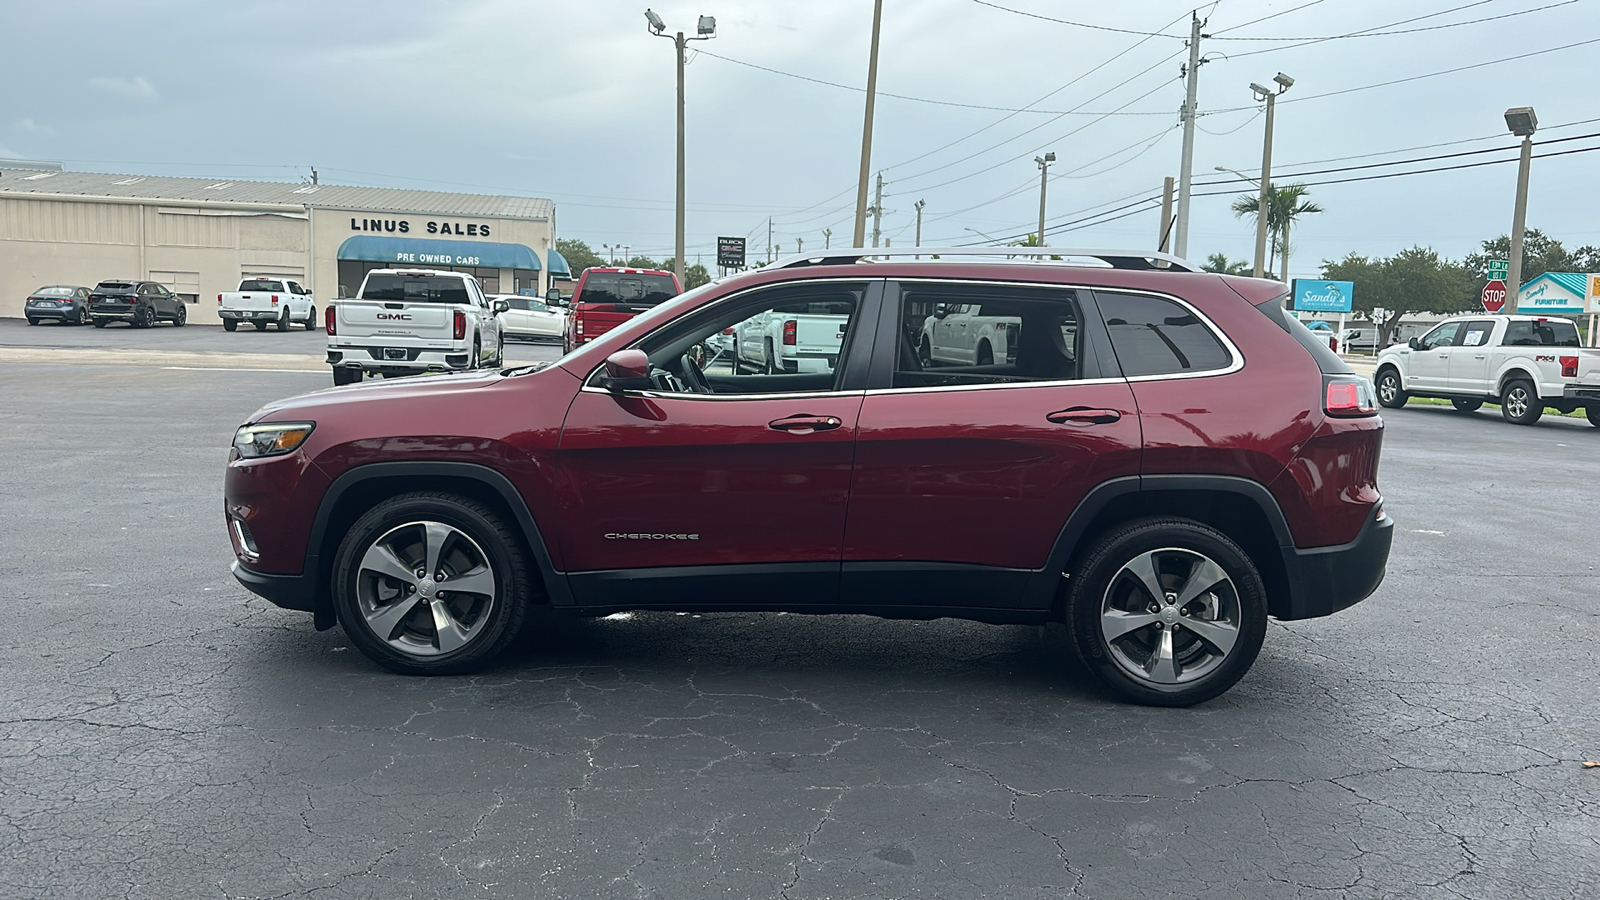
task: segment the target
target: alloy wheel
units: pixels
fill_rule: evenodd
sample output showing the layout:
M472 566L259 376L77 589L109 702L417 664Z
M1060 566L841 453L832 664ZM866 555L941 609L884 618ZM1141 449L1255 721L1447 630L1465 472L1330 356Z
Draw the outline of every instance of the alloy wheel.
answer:
M1127 674L1146 683L1168 686L1198 681L1222 665L1238 641L1242 619L1240 598L1233 580L1218 563L1201 553L1183 548L1163 548L1140 554L1124 564L1110 580L1102 600L1099 626L1112 660Z
M1504 405L1506 411L1511 417L1520 419L1528 413L1528 399L1527 392L1522 387L1514 387L1506 396Z
M357 603L366 628L396 651L410 657L431 657L451 653L471 643L489 623L499 587L489 559L480 545L459 528L437 521L416 521L397 526L384 533L367 548L358 565L356 579Z

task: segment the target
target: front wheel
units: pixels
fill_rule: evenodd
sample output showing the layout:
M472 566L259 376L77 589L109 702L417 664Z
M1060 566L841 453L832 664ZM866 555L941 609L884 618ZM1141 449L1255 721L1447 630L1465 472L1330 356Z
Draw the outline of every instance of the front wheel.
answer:
M1150 518L1123 524L1098 542L1077 568L1067 606L1068 623L1080 655L1098 681L1125 700L1152 706L1186 706L1209 700L1228 690L1251 668L1264 639L1267 615L1264 584L1254 562L1233 540L1206 525L1184 518Z
M1455 410L1465 413L1475 412L1483 406L1484 401L1480 399L1452 399L1451 403Z
M334 564L333 600L339 621L352 643L379 664L403 674L454 674L472 670L499 653L521 629L537 581L518 535L488 506L448 493L420 492L397 496L379 503L354 523L340 546Z
M175 317L173 320L174 327L183 327L186 323L187 314L185 305L180 304L177 308Z
M1520 425L1533 425L1543 416L1544 407L1532 383L1524 380L1518 380L1508 384L1501 398L1501 412L1506 421Z
M1398 409L1406 405L1409 395L1403 390L1401 380L1396 370L1387 367L1378 374L1376 388L1380 405L1386 408Z
M223 319L222 324L225 331L230 332L236 331L237 327L237 320L231 319Z
M316 307L312 305L309 310L304 325L306 331L315 331L319 326Z

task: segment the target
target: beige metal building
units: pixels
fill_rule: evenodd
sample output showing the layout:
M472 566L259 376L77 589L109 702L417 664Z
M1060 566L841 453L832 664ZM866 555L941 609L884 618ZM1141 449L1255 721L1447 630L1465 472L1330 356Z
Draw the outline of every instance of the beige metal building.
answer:
M476 274L488 293L544 293L551 277L566 277L567 264L554 249L554 206L547 199L332 185L70 172L52 164L0 160L0 316L22 317L25 298L39 286L53 284L93 285L107 279L160 281L192 304L190 323L220 324L213 310L217 293L234 290L243 275L274 275L294 278L311 287L319 305L356 290L368 269L397 266L456 270Z

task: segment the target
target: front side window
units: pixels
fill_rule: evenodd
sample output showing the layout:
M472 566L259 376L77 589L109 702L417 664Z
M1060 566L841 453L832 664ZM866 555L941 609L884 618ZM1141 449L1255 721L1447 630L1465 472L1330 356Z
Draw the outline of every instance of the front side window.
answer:
M948 284L930 285L902 284L900 345L893 382L895 388L940 387L1081 379L1080 313L1075 291L1017 286Z
M1456 321L1441 324L1421 338L1416 349L1421 350L1431 350L1454 345L1464 323Z
M1233 362L1230 353L1213 332L1193 311L1169 299L1147 295L1096 291L1096 298L1106 322L1115 353L1124 375L1128 377L1192 374L1225 369Z

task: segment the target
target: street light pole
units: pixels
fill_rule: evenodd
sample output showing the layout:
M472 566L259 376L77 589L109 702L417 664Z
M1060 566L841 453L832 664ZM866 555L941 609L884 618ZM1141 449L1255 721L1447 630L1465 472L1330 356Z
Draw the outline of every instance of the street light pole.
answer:
M1183 141L1177 211L1176 232L1174 238L1174 254L1180 257L1186 257L1191 203L1191 179L1195 138L1198 70L1202 63L1199 48L1203 23L1196 14L1192 14L1188 64L1185 69L1186 97L1182 111Z
M1504 308L1508 314L1516 314L1521 279L1526 207L1531 162L1532 136L1537 128L1537 119L1532 107L1508 109L1505 114L1506 124L1512 133L1523 138L1521 149L1513 223L1510 245L1506 304Z
M672 39L675 46L677 82L676 137L676 179L675 250L674 269L680 285L684 279L686 242L685 237L686 180L685 175L685 83L686 43L691 40L705 40L715 37L715 18L708 16L699 16L696 37L687 37L681 30L671 37L665 33L665 24L659 15L647 8L645 12L648 31L654 36Z
M874 113L882 6L882 0L875 0L871 39L863 132L854 229L854 247L864 247L867 210L868 181L870 170L871 147Z
M922 217L922 211L925 205L925 201L920 199L913 204L916 214L916 222L914 246L920 247L921 243Z
M1045 247L1046 194L1047 188L1047 175L1049 165L1055 161L1056 157L1053 152L1048 152L1042 157L1036 157L1035 161L1041 171L1041 188L1037 240L1037 246Z

